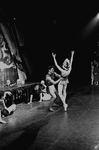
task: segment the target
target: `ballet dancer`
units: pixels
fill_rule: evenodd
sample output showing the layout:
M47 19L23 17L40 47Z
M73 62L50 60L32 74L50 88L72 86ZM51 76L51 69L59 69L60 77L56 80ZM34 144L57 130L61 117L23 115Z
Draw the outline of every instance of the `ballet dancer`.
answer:
M7 94L10 95L11 95L13 94L9 91L5 91L7 92L3 92L5 93L1 96L0 101L0 123L5 123L7 122L2 119L2 118L12 114L15 110L16 108L16 104L12 104L11 106L7 107L5 103L6 98Z
M56 60L56 54L52 53L52 54L54 61L55 65L61 73L61 79L59 83L58 84L58 94L62 101L63 105L65 111L67 111L67 108L68 106L66 102L67 91L66 93L68 83L69 83L68 77L71 72L73 59L74 53L74 51L72 51L71 54L71 59L70 60L67 58L65 59L62 65L62 67L59 66Z
M56 100L56 89L54 85L56 84L61 80L60 75L55 72L54 71L54 67L53 66L49 66L48 69L48 75L47 73L46 77L45 81L46 79L46 84L48 88L48 90L51 96L49 107L49 111L52 111L53 113L54 109L52 108L55 98ZM59 78L58 80L54 81L55 76Z
M40 101L38 102L42 102L44 100L50 100L51 98L51 96L47 89L47 87L44 80L41 81L41 86L40 97ZM55 104L54 104L55 106L57 105Z

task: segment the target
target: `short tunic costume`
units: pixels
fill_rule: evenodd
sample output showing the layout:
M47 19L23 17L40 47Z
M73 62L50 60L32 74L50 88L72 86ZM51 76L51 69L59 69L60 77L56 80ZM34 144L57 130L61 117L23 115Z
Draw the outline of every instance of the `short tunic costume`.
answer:
M54 84L50 82L50 81L46 79L46 84L48 88L48 92L51 91L56 91ZM52 74L47 74L46 77L50 77L53 81L55 76L54 73L50 73Z
M65 85L67 85L69 83L68 76L65 77L61 76L62 79L60 80L60 84Z

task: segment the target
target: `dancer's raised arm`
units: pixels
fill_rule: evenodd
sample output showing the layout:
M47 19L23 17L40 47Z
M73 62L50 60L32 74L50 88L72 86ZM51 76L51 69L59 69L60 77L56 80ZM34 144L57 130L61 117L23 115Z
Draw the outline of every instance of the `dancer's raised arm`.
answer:
M52 54L54 61L56 67L62 72L64 72L64 68L63 70L58 64L56 60L56 54L52 53Z
M71 66L72 68L73 57L74 55L74 51L71 51L71 59L70 60Z

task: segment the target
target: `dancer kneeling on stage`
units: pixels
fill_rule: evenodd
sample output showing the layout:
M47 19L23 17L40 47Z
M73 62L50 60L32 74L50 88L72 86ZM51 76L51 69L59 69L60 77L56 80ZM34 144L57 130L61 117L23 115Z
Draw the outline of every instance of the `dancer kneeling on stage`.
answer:
M62 68L59 66L56 60L56 54L52 53L52 54L54 61L55 65L59 70L61 73L61 79L58 85L58 93L62 101L65 112L67 110L67 106L68 106L66 102L66 97L67 93L66 92L67 86L69 82L68 77L69 76L71 72L73 59L74 51L72 51L71 54L71 59L70 60L66 58L63 63L62 66Z
M48 74L46 76L46 83L48 87L49 92L52 97L50 101L49 108L50 111L54 111L54 109L52 108L54 101L56 98L56 89L54 85L56 84L61 80L60 75L59 75L55 72L54 71L54 67L53 66L49 66L48 70ZM58 77L59 77L59 79L55 81L54 80L55 76Z
M47 87L44 80L41 80L40 85L40 98L39 102L42 102L44 100L50 100L51 98L51 96L48 92Z
M5 92L4 93L1 97L0 95L1 99L0 97L0 123L6 123L2 118L10 115L13 114L16 108L16 104L11 104L8 108L5 103L6 97L7 95L11 96L13 94L11 92L7 91Z

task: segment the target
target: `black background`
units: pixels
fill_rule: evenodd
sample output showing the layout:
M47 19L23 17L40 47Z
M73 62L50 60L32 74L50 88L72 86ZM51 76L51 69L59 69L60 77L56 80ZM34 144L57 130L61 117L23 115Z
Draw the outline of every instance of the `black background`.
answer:
M39 2L36 3L32 2L14 2L16 1L8 2L2 2L0 6L1 10L1 14L6 17L9 21L14 22L20 34L20 38L21 52L24 58L30 75L28 79L32 81L39 81L45 78L47 71L47 67L54 64L51 53L53 52L57 54L56 58L57 58L58 63L61 67L63 61L66 57L70 58L72 49L75 51L72 71L69 78L70 80L70 84L91 84L91 62L94 57L94 51L97 51L97 45L99 28L98 24L90 30L86 37L86 32L84 32L86 27L89 23L97 14L99 10L98 7L98 1L94 0L94 2L79 1L79 2L75 1L71 1L63 3ZM60 73L56 67L55 69L56 72ZM12 18L16 18L15 20Z

